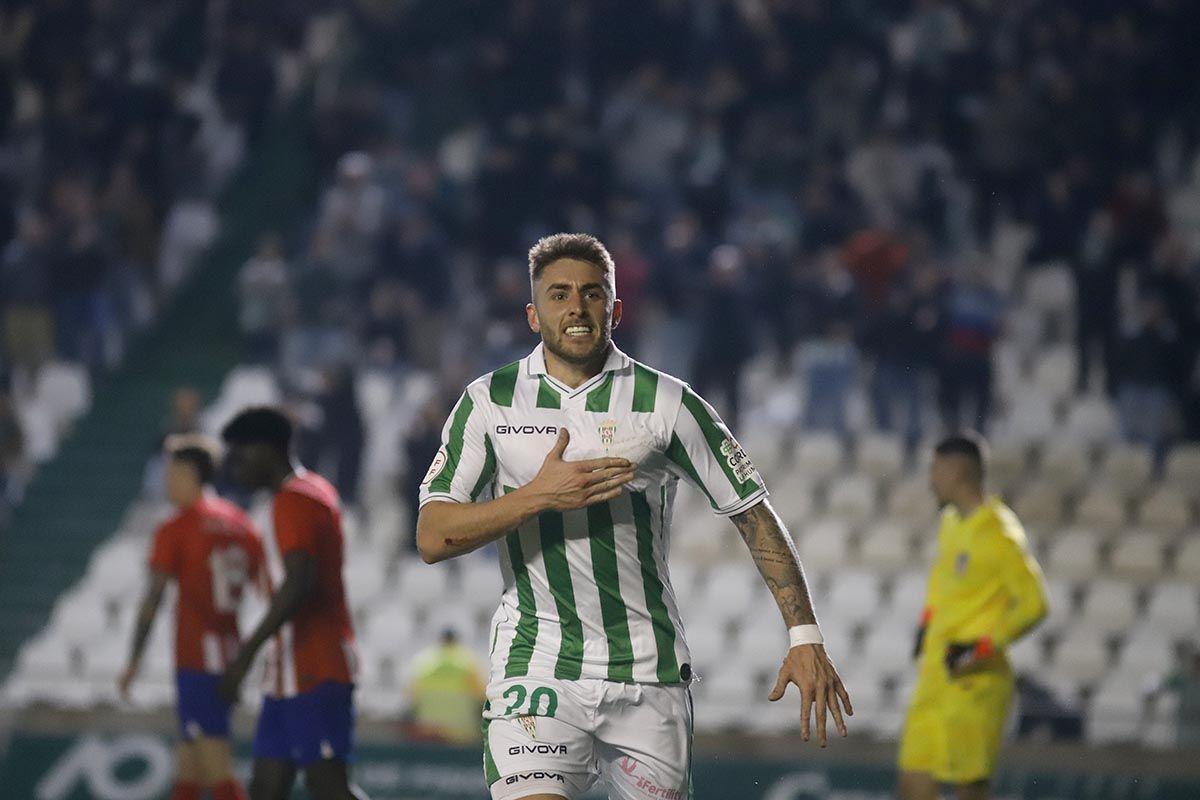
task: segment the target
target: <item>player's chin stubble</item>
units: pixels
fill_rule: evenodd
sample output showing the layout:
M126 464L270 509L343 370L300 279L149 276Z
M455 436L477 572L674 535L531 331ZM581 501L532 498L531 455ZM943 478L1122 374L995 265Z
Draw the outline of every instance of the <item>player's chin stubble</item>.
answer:
M543 342L546 348L556 357L565 362L578 365L587 365L598 359L607 352L611 339L611 331L606 325L595 345L582 355L575 351L569 351L564 345L564 334L559 333L552 336L543 333Z

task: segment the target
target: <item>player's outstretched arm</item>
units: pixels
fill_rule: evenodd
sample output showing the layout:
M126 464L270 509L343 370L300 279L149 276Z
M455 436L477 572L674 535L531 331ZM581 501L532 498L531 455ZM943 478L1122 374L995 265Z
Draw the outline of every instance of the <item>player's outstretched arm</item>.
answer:
M130 687L136 675L150 634L170 576L166 573L151 568L147 586L141 602L132 638L127 665L118 680L118 691L123 698L128 696Z
M775 599L788 628L817 623L809 592L797 552L781 521L766 499L731 518L747 545L759 571ZM783 697L789 683L795 683L801 692L802 714L801 738L808 742L810 735L810 718L815 704L818 741L823 748L827 745L826 722L828 713L832 713L839 735L848 735L843 715L853 715L850 698L822 644L799 644L790 648L781 667L776 685L768 698L773 702Z
M416 535L417 546L426 563L434 563L468 553L504 536L543 511L577 509L615 498L634 476L637 465L623 458L602 458L578 461L567 461L562 458L569 441L569 432L563 428L535 478L516 490L484 503L427 502L419 512Z
M243 643L237 655L228 665L222 677L219 689L222 698L232 705L238 698L241 684L252 663L257 651L299 610L314 588L316 581L316 561L312 554L304 550L297 549L286 552L283 557L286 578L273 597L265 615L253 632Z

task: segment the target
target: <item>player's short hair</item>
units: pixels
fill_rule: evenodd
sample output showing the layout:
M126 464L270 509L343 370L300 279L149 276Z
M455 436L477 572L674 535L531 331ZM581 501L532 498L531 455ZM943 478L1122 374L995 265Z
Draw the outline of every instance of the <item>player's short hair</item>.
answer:
M289 452L293 433L293 425L287 415L273 407L262 406L247 408L237 414L222 430L221 437L226 444L236 445L245 444L269 444L285 454Z
M547 266L561 259L569 259L583 261L598 267L604 274L611 293L615 294L615 264L611 255L603 243L595 236L585 233L557 233L539 239L530 250L528 256L531 287L535 283Z
M962 431L946 437L937 444L934 449L935 454L945 456L955 455L965 457L970 463L977 479L982 482L986 473L986 467L988 455L986 443L982 436L973 431Z
M172 435L167 437L164 444L164 451L169 459L189 465L194 469L201 484L206 485L211 484L215 478L221 456L221 446L213 437L198 433Z

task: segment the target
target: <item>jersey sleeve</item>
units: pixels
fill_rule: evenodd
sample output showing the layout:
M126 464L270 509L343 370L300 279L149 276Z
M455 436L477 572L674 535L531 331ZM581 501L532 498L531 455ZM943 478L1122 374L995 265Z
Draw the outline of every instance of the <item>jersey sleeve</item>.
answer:
M152 570L174 576L178 576L179 561L176 543L177 537L173 536L169 525L164 524L156 530L152 542L148 565Z
M323 523L322 508L319 503L294 491L283 491L276 497L274 508L274 528L280 555L299 550L310 553L314 558L318 556L317 540Z
M454 408L443 429L441 446L435 455L420 486L419 501L420 506L434 500L469 503L486 496L496 468L494 447L489 434L486 419L486 398L475 399L469 386Z
M990 637L995 647L1004 647L1011 644L1031 629L1047 615L1048 603L1044 577L1040 567L1028 549L1023 532L1002 530L996 537L997 556L996 561L999 574L1009 599L1009 606Z
M710 405L685 385L683 389L682 401L665 455L671 471L702 491L717 515L728 516L747 510L766 496L766 490L761 477L748 456Z

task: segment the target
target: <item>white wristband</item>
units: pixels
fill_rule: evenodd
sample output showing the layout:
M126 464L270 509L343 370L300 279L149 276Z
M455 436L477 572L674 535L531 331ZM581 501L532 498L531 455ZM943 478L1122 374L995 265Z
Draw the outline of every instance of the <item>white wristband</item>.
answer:
M790 648L802 645L823 644L823 639L818 624L808 624L804 625L800 625L789 628Z

